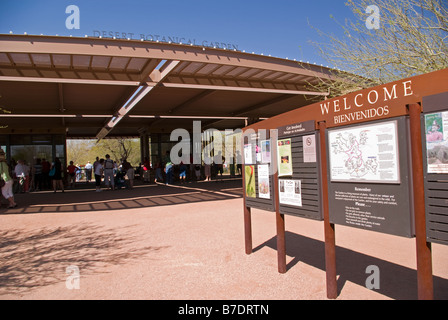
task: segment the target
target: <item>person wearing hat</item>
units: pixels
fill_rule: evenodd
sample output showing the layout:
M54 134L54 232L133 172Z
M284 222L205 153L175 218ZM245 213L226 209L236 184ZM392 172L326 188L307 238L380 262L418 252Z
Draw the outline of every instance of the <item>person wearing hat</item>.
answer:
M8 208L12 208L17 207L17 205L14 200L14 195L12 190L13 186L13 180L10 175L9 172L9 168L6 162L5 152L1 149L0 150L0 177L5 181L5 185L1 188L2 194L9 202L9 204Z

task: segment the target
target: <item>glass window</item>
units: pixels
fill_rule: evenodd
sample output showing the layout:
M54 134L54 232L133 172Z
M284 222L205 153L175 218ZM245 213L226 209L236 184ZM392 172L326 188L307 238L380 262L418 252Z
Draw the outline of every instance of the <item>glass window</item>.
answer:
M39 158L44 159L52 159L52 145L15 145L11 147L11 159L18 160L24 160L28 165L35 164L35 159Z
M65 145L56 145L55 148L56 154L55 152L55 157L58 157L59 159L64 166L65 162Z

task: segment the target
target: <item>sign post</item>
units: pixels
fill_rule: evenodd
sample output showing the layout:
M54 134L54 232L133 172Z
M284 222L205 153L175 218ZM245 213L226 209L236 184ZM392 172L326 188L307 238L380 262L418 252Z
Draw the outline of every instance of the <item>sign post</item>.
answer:
M424 184L423 173L423 161L421 137L421 106L418 104L412 104L408 106L409 110L411 134L413 181L414 201L415 225L417 260L418 299L423 300L433 300L433 295L432 257L431 250L431 243L426 241L426 225Z
M330 223L328 192L328 179L322 179L322 191L324 224L325 246L326 284L327 282L327 297L330 299L336 299L338 294L337 284L336 261L335 236L335 228L334 224ZM321 145L320 156L322 177L326 176L327 172L327 149L325 141L326 141L326 123L323 121L318 123L320 136Z

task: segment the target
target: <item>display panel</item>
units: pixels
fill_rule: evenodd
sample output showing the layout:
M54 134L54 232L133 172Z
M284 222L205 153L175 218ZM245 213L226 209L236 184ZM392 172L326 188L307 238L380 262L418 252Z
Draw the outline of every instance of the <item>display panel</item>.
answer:
M370 152L370 157L378 157L378 170L383 166L387 174L382 176L377 172L384 179L379 181L377 177L367 174L361 179L357 176L353 177L345 173L347 178L340 181L334 181L330 177L335 165L346 166L339 158L340 164L334 163L335 159L332 159L334 165L328 166L330 223L348 226L406 237L413 237L415 233L413 223L412 194L412 182L410 168L410 153L408 135L408 126L406 117L400 117L395 120L371 123L367 125L358 125L327 131L327 149L329 154L334 153L335 141L339 134L354 136L352 143L360 142L359 137L365 138L364 145L359 148L360 153L356 153L361 161L366 161L364 153ZM383 159L393 159L394 163L381 164ZM330 144L330 137L333 133L333 140ZM347 152L343 155L348 158Z
M291 143L291 139L283 139L277 141L277 145L278 165L278 175L279 177L284 176L291 176L293 172L292 165Z
M372 124L355 126L342 129L330 130L328 134L330 165L330 173L331 181L338 182L355 182L378 183L400 183L399 152L398 148L397 127L397 121L384 122Z
M301 207L302 203L301 180L295 180L279 179L279 203L289 205Z
M444 174L448 174L448 111L444 112L440 112L428 114L425 115L425 136L427 152L427 173Z

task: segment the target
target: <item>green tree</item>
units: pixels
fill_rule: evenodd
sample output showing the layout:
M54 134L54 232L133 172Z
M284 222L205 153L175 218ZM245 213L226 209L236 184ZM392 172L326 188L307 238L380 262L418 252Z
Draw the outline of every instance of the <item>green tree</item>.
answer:
M67 140L67 161L74 161L74 163L84 166L88 161L92 162L95 161L96 157L105 158L106 153L110 155L112 160L117 161L119 164L125 157L134 167L140 163L140 143L138 139L104 139L98 142L95 140Z
M337 22L344 32L344 37L338 37L332 34L327 34L318 30L320 35L328 41L324 43L314 42L322 57L336 69L332 81L321 81L314 89L330 92L331 97L337 96L361 89L394 81L401 79L442 69L448 68L448 2L444 0L377 0L373 2L369 0L350 0L345 3L354 12L355 21L348 20L343 24ZM376 5L378 17L371 9L372 4Z

